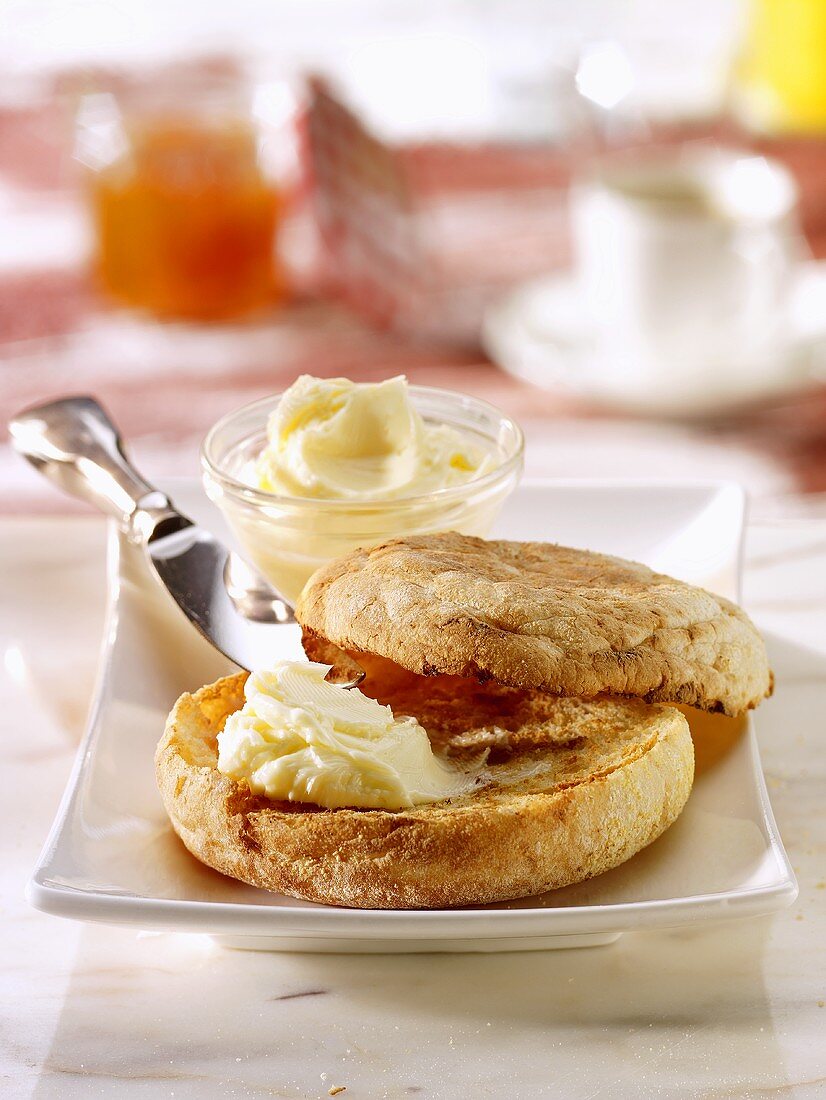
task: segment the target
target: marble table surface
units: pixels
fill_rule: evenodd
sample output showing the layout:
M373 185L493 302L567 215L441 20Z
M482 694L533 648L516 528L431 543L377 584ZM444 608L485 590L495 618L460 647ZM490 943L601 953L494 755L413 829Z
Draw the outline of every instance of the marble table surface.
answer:
M343 1098L462 1097L812 1097L826 1094L826 540L826 524L816 521L754 526L749 530L745 602L767 634L778 677L778 693L766 706L788 708L787 737L761 744L772 804L801 888L797 905L775 917L679 931L626 935L609 947L521 954L385 956L285 955L223 950L201 935L138 934L132 929L74 923L37 913L23 899L24 886L55 811L81 735L93 684L103 613L104 524L85 518L36 517L0 520L2 683L0 794L0 889L4 916L0 941L0 1093L5 1097L326 1097L344 1085Z

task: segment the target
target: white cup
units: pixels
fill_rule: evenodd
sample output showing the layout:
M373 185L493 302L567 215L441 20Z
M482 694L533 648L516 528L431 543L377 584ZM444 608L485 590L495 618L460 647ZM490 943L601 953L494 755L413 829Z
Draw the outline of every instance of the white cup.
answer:
M782 166L764 158L730 152L702 152L604 165L592 178L572 188L572 222L577 283L595 348L595 370L627 385L667 384L687 388L700 384L727 383L776 370L786 342L786 304L801 249L796 212L797 192L793 179Z

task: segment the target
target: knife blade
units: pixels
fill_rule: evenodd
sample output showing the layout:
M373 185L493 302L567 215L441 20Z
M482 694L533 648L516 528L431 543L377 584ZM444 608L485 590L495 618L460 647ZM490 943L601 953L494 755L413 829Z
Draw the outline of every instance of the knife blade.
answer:
M268 622L251 620L244 615L226 589L224 577L228 555L225 547L211 534L187 519L178 530L150 538L147 544L148 558L153 570L179 608L203 637L241 668L249 670L267 667L286 655L283 624L274 619Z

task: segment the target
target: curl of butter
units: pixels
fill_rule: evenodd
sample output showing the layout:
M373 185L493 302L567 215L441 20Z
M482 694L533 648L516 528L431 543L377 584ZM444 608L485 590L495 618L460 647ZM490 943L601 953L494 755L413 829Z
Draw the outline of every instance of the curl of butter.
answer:
M254 482L258 488L280 495L320 499L387 500L423 494L471 480L493 468L494 457L465 434L447 425L427 425L410 401L406 379L400 376L375 384L358 384L343 378L321 379L303 375L284 393L268 422L268 442L255 463Z
M233 779L246 781L253 792L273 799L311 803L331 809L356 808L397 810L462 795L474 787L474 779L435 758L425 731L414 718L395 718L391 709L369 698L357 689L344 690L324 681L330 665L284 660L271 669L251 674L246 683L244 708L229 716L219 738L218 770Z

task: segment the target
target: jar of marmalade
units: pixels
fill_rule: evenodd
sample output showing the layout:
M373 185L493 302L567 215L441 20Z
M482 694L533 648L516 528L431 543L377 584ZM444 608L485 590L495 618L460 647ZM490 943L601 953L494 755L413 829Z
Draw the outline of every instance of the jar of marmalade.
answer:
M80 103L77 133L77 155L87 170L86 180L96 241L95 270L101 289L122 304L147 310L160 317L209 321L230 319L273 306L286 292L277 257L277 236L285 204L284 145L288 140L281 97L280 131L272 117L273 96L257 94L237 76L207 74L148 82L144 85L86 95Z

